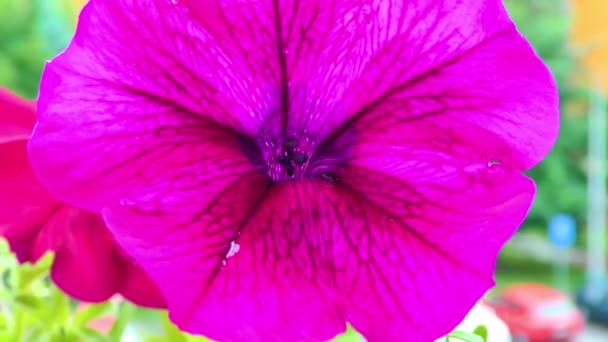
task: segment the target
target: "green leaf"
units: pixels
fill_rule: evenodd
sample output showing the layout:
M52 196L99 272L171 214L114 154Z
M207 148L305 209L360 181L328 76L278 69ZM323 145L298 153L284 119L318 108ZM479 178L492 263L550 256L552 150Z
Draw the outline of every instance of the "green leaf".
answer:
M50 341L53 342L78 342L80 339L77 332L70 330L63 326L62 326L54 328L50 332Z
M180 331L170 320L166 311L163 315L162 322L166 335L168 341L175 342L188 342L188 339L185 334Z
M24 308L18 307L13 313L13 320L14 318L13 325L11 331L12 334L14 338L11 340L13 340L17 339L21 337L26 325L27 316L25 310L22 309Z
M154 336L156 337L148 337L143 340L146 342L167 342L167 339L165 338Z
M35 326L29 326L27 330L24 334L25 336L22 337L22 340L27 341L36 341L47 340L44 338L47 333L48 328L42 325L37 325Z
M81 340L89 342L107 342L112 341L108 336L104 336L103 334L96 330L88 327L79 327L77 335Z
M113 342L120 342L128 325L132 320L136 312L137 308L128 302L124 302L120 304L116 318L116 319L109 333L110 340Z
M186 340L189 342L213 342L213 341L207 338L201 336L197 336L186 334Z
M12 341L14 340L13 335L14 334L10 331L4 331L0 330L0 341Z
M1 314L0 315L0 331L4 330L8 328L9 323L7 319L3 313Z
M7 292L12 293L16 292L19 288L20 278L18 267L16 263L3 270L2 275L2 281L6 288Z
M25 308L31 310L38 310L44 307L46 305L45 304L41 299L36 296L29 294L20 294L15 297L15 301L17 305L20 305Z
M89 304L81 310L77 311L74 317L73 322L74 326L78 328L77 329L86 327L90 322L98 318L100 318L112 312L113 306L111 302L107 301L106 302L95 304Z
M23 291L28 289L33 284L39 281L48 276L53 259L53 254L48 253L35 264L26 264L22 265L19 269L19 289Z
M474 329L473 333L479 336L483 339L483 342L487 342L488 338L488 328L484 325L479 325Z
M60 290L54 287L51 290L50 298L50 302L48 303L47 310L45 317L45 321L56 324L62 326L68 326L70 322L70 318L71 314L69 298Z
M455 340L456 338L456 341L473 342L484 342L482 338L478 335L461 331L456 330L447 335L447 342L451 342Z
M1 255L10 254L10 248L7 241L4 238L0 238L0 253Z
M346 333L341 334L334 338L333 342L357 342L364 341L364 340L360 334L349 324L348 323Z

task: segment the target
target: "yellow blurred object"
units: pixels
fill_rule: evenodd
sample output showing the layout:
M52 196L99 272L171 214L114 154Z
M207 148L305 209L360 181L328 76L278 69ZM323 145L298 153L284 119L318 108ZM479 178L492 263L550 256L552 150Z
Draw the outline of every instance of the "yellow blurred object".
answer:
M608 1L604 0L570 0L573 7L574 13L573 41L576 45L576 47L582 50L584 64L590 69L589 80L596 86L600 86L605 93L608 93Z
M61 3L63 3L63 7L66 11L68 16L69 16L70 23L74 26L75 26L80 12L84 6L89 0L65 0Z
M77 8L81 9L88 0L72 0L72 1Z

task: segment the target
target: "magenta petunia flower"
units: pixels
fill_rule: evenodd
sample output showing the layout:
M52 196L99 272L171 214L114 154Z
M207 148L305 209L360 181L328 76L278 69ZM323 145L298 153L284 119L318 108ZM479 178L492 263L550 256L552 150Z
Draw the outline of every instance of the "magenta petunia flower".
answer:
M450 331L492 284L496 255L525 217L535 190L533 182L520 173L542 160L554 142L558 129L557 89L549 72L514 26L499 0L260 0L256 1L218 0L91 0L82 12L75 37L68 49L46 67L41 85L39 123L28 148L35 170L52 193L69 202L102 214L119 244L149 273L166 297L171 317L182 329L222 341L325 341L344 330L348 321L370 341L429 341Z
M106 300L117 293L140 305L152 307L165 307L164 300L157 287L149 278L116 244L100 216L63 203L54 198L43 188L34 175L27 157L26 144L35 122L35 103L23 100L9 92L0 88L0 158L2 165L0 172L0 236L6 239L20 262L35 262L48 251L55 251L55 257L52 267L51 276L54 282L68 294L80 300L96 302Z

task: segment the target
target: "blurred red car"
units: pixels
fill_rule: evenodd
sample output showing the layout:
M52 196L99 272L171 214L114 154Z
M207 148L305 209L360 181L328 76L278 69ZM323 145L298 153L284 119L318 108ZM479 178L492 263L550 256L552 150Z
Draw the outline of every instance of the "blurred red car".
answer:
M510 329L514 342L526 341L535 342L570 341L580 334L584 328L584 316L567 295L554 288L539 284L517 284L508 288L498 297L486 301L495 311L498 317L502 319Z

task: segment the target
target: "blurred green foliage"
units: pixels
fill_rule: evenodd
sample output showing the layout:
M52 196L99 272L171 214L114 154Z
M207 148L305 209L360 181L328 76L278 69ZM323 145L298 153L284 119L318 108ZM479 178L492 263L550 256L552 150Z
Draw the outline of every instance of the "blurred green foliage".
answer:
M31 2L14 0L0 0L0 43L0 84L8 87L20 94L30 98L35 96L39 75L45 59L50 53L44 53L42 38L37 32L36 25L31 24L36 22L34 7Z
M53 258L52 254L48 254L35 264L18 264L14 255L10 253L7 242L0 239L0 341L23 342L39 341L58 342L118 342L134 340L148 342L206 342L210 340L181 333L169 320L165 312L141 309L125 301L116 300L93 304L83 304L69 298L50 281L49 273ZM151 329L154 327L161 327L161 329Z
M89 305L84 308L79 308L77 302L71 300L62 292L52 284L48 277L53 258L50 253L35 264L18 265L14 256L9 251L5 241L0 240L0 273L2 277L2 285L0 289L0 341L39 341L62 342L94 341L104 342L121 341L126 326L125 322L131 319L129 315L123 314L121 319L115 320L108 334L104 335L90 326L93 321L109 315L119 310L118 304L110 302Z
M547 64L556 78L559 87L561 112L561 124L560 135L554 148L544 161L528 173L537 182L538 190L536 200L528 219L528 223L541 227L545 225L548 218L556 213L563 212L575 215L580 223L585 220L586 208L586 169L587 137L587 91L582 87L577 75L581 74L582 68L578 56L578 52L573 49L569 41L572 22L572 13L567 0L504 0L519 30L531 43L537 52Z
M74 6L72 1L64 0L0 0L0 85L11 89L22 96L29 98L36 98L39 79L45 61L53 57L66 46L72 34L74 20L70 18Z

